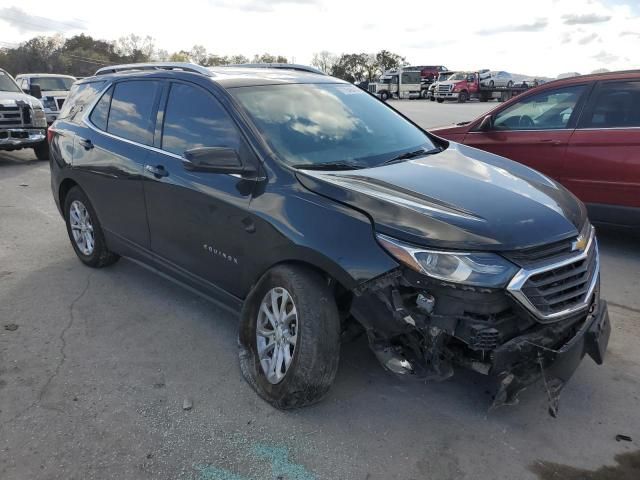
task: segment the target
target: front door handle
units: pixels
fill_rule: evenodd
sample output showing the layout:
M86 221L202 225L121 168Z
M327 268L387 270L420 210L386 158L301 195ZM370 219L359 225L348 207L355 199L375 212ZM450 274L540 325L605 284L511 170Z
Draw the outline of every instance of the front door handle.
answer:
M85 150L90 150L94 148L94 146L91 140L82 138L80 138L78 142Z
M159 165L155 166L151 165L145 165L145 170L153 175L157 178L168 177L169 173L165 168L163 165Z
M548 139L544 139L539 142L542 143L549 144L553 146L559 146L563 145L563 142L559 140Z

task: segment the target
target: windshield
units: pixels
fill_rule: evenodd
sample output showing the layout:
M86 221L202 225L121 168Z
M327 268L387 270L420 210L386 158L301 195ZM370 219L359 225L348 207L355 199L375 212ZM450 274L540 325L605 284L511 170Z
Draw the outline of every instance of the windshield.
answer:
M427 135L385 105L357 87L345 84L290 84L250 87L237 87L229 90L248 112L261 134L283 161L291 165L329 163L352 163L362 167L371 167L379 165L400 153L420 149L431 150L435 147Z
M0 91L13 92L21 92L20 88L17 85L9 75L4 72L0 71Z
M63 77L36 77L31 79L31 84L39 84L41 91L68 91L71 87L75 80L73 78Z
M462 80L466 79L466 74L464 73L456 73L448 78L448 80Z

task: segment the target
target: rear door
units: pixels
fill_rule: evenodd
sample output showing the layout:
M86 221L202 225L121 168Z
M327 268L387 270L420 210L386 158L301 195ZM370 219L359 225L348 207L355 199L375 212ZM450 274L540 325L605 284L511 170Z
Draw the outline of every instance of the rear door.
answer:
M162 135L156 145L157 149L147 159L145 189L152 249L160 257L187 272L216 285L239 297L244 289L243 262L248 261L245 246L253 224L248 215L248 207L255 182L235 175L186 170L184 152L196 147L224 147L236 150L245 163L256 162L234 121L214 95L203 87L190 83L172 82L163 108L159 113Z
M468 145L506 157L529 166L562 182L564 163L564 156L589 85L585 84L557 88L520 98L494 114L491 129L483 131L473 130L465 135L464 143Z
M106 90L85 121L84 128L78 131L74 144L73 167L79 183L88 195L97 213L104 230L114 240L126 241L128 245L148 249L150 244L142 180L143 167L154 140L155 118L163 83L157 80L128 80L117 82Z
M571 139L567 152L567 171L565 183L580 199L591 204L633 207L640 207L640 79L602 81L597 84L589 102ZM623 218L622 221L612 223L626 223Z

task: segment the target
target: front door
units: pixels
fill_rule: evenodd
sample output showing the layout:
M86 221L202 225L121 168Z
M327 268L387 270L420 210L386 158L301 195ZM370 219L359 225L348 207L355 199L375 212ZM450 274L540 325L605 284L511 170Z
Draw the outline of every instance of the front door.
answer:
M166 103L159 115L164 117L161 141L155 145L163 151L151 152L147 159L145 190L152 251L170 263L237 296L242 296L243 264L248 259L244 247L252 226L247 211L254 182L234 175L185 170L183 152L196 147L223 147L235 149L246 162L250 154L235 123L212 93L194 84L174 82L170 86Z
M564 167L564 154L568 146L587 85L576 85L541 92L537 94L529 95L509 105L494 115L490 130L471 131L465 136L464 143L471 146L497 154L524 164L544 173L559 181L563 181Z

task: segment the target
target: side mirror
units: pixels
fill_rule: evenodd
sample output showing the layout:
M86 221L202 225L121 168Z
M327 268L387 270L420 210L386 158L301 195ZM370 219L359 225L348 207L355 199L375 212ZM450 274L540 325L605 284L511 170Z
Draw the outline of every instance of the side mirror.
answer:
M487 131L491 129L493 124L493 119L491 115L486 115L482 120L478 127L478 130L483 131Z
M184 163L184 169L191 171L198 171L214 173L231 174L248 174L255 173L255 168L243 165L238 154L234 149L222 147L199 147L188 150L184 153L185 162Z
M39 84L31 84L29 92L30 95L38 99L42 98L41 88Z

